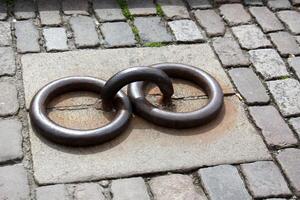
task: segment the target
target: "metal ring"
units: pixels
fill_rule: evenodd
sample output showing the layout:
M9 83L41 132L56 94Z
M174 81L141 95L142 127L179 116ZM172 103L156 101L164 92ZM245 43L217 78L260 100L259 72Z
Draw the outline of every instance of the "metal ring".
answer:
M163 71L157 68L141 66L139 67L132 67L121 71L116 74L109 79L104 86L101 93L102 103L104 109L108 111L112 108L111 100L121 88L130 83L138 81L145 81L152 82L157 84L164 96L164 102L168 102L171 98L174 92L172 82L168 75Z
M179 78L192 81L198 85L206 92L209 97L209 101L207 105L196 111L179 113L161 110L150 103L146 100L144 94L143 89L145 85L145 82L137 82L133 83L128 86L128 95L133 105L134 112L147 120L152 122L158 125L171 128L189 128L198 126L207 123L216 117L220 111L223 105L223 93L221 88L217 81L210 75L202 70L198 68L191 66L182 64L172 63L165 63L161 64L158 64L150 66L156 68L163 70L168 76L176 78Z
M126 127L130 119L132 112L131 104L127 96L121 91L117 93L116 98L114 98L114 106L115 104L118 111L113 121L106 125L97 129L83 130L65 128L57 124L48 118L46 112L46 106L54 97L67 92L83 90L86 91L91 91L100 94L105 82L105 81L91 77L82 77L68 77L56 80L43 87L34 97L31 103L29 113L33 127L46 138L60 144L72 146L80 146L95 145L112 139L120 134Z

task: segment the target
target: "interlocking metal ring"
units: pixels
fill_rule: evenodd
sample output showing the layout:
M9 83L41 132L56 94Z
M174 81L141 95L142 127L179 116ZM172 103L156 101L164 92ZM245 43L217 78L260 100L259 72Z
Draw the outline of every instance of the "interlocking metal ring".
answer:
M129 99L123 92L119 91L114 99L114 103L117 113L113 121L106 125L97 129L83 130L71 129L60 126L47 117L46 106L53 98L64 93L74 91L79 91L81 90L94 92L100 94L105 82L105 81L91 77L68 77L59 79L52 82L43 87L34 97L31 103L29 112L32 125L36 130L46 138L57 143L70 146L80 146L95 145L112 139L124 131L131 117L132 109Z
M168 76L175 78L179 78L192 81L198 85L205 91L209 98L207 105L200 109L195 111L179 113L162 110L154 106L146 100L143 90L146 82L139 82L131 83L128 87L128 95L133 105L134 113L138 115L151 122L161 126L172 128L190 128L201 125L207 123L216 117L220 111L223 105L223 93L221 88L217 81L210 75L202 70L198 68L187 65L174 63L165 63L161 64L152 65L151 67L163 70Z

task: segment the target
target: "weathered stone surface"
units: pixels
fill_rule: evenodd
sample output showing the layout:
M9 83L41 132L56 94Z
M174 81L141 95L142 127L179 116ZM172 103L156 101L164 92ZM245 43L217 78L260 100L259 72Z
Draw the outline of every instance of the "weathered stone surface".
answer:
M102 33L104 37L105 43L108 47L119 46L131 46L135 44L136 42L131 27L125 22L114 22L112 23L104 23L100 28Z
M17 96L17 92L16 88L13 84L6 82L0 82L0 92L1 90L0 97L0 116L6 116L15 114L18 111L19 107Z
M300 138L300 117L296 117L298 118L292 118L289 120L289 124L290 123L292 127L298 135Z
M5 75L14 75L16 70L15 60L14 56L14 52L13 52L12 48L8 47L0 47L0 76Z
M0 191L0 199L6 200L7 199L17 199L29 199L29 187L26 172L24 168L21 164L17 164L17 165L4 166L0 167L0 186L1 184Z
M38 2L38 6L41 23L43 25L57 25L61 24L60 9L59 3L58 0L50 0L52 1L46 0L39 0Z
M33 0L17 0L15 1L14 2L14 14L17 20L18 19L26 19L33 18L35 17L35 13L34 2Z
M221 14L229 25L234 25L245 24L251 21L251 16L247 13L242 4L223 4L225 5L221 5L219 9Z
M300 57L292 57L288 59L288 63L289 65L295 72L299 79L300 77Z
M300 54L300 48L295 39L287 32L278 32L274 33L270 33L270 37L272 41L281 55L283 56L287 56L291 54L293 55L297 55Z
M92 18L85 16L78 16L76 17L71 17L70 20L70 24L73 31L74 31L75 43L78 48L91 47L93 47L99 45L100 41L99 42L98 34L96 30L95 25L92 19Z
M187 1L189 5L192 9L203 9L212 8L212 5L209 0L187 0Z
M139 34L143 42L169 42L173 40L171 35L167 31L165 24L163 23L159 17L138 17L137 19L136 17L134 23L137 28L139 32Z
M204 38L196 24L191 20L176 20L178 21L174 21L168 22L168 24L175 36L175 40L185 42L190 41L199 41L204 40Z
M250 114L254 120L255 124L261 129L263 136L268 145L273 146L284 147L297 144L297 140L294 135L293 133L285 122L282 118L277 110L272 106L257 106L253 107L249 107Z
M5 20L7 17L7 11L6 2L2 1L0 3L0 20Z
M8 119L10 120L0 120L0 162L21 158L23 154L22 149L22 132L21 134L22 129L22 125L18 120L12 119Z
M197 20L204 29L206 32L208 36L220 36L224 35L225 31L225 26L223 21L221 17L213 10L198 10L194 12L194 13Z
M27 20L25 21L17 21L15 24L15 31L17 46L17 51L21 53L38 52L40 51L39 42L38 43L39 35L37 28L34 25L32 20Z
M111 190L113 197L114 200L150 200L150 198L148 194L146 185L144 181L141 177L139 177L135 178L121 179L113 180L111 186Z
M74 15L78 14L83 15L88 15L88 1L84 0L63 0L62 3L63 12L67 15Z
M97 17L100 21L110 21L121 20L125 20L125 18L123 14L122 15L122 11L116 0L95 0L93 3L95 13Z
M133 0L129 0L127 1L129 9L129 10L132 15L147 15L156 14L156 8L152 1L146 0L138 0L140 1Z
M171 200L169 199L176 200L188 199L191 200L205 200L207 199L203 191L198 192L193 184L193 180L190 176L186 175L178 174L170 174L172 175L159 176L151 179L149 185L150 183L151 190L154 197L154 199L161 200Z
M300 36L295 36L296 39L299 45L300 45Z
M296 11L288 10L286 11L281 11L277 13L279 18L283 21L291 32L295 34L300 34L300 23L299 21L300 17L300 13Z
M276 31L283 30L284 28L280 21L277 18L274 13L270 11L267 7L250 7L249 11L255 18L258 23L262 28L263 31L266 32Z
M284 76L288 76L289 74L287 70L284 62L276 50L272 49L260 49L256 50L252 50L250 52L249 50L250 60L257 71L263 76L265 80L276 78Z
M270 42L260 29L257 26L253 25L240 25L242 26L237 26L232 28L232 30L234 34L237 38L242 47L242 48L249 49L254 49L262 47L267 47L271 46L271 43Z
M8 22L0 22L0 46L7 46L11 44L11 38L10 23Z
M295 191L295 192L299 197L300 193L300 167L299 169L300 161L300 150L295 148L291 148L289 149L285 149L280 152L279 153L276 157L281 166L283 171L291 182L291 185Z
M238 90L241 94L247 103L251 104L256 103L265 103L269 101L269 96L268 96L264 87L258 78L252 70L253 69L245 68L235 68L237 69L232 69L228 72L231 77Z
M68 193L67 190L66 186L62 184L60 184L56 185L44 186L36 188L36 196L37 200L50 200L48 199L55 200L71 200L71 198Z
M268 87L276 102L279 108L281 113L285 116L289 116L300 113L300 84L297 80L289 78L289 79L271 81L267 82Z
M220 166L205 168L198 170L198 174L211 200L223 200L242 199L246 200L247 199L252 199L248 193L242 180L237 170L234 166L228 165L220 165Z
M227 37L223 37L223 38L220 37L213 40L213 46L223 65L223 66L227 67L236 66L245 66L250 64L250 62L248 58L244 55L238 43L232 38Z
M270 7L272 10L276 10L287 9L291 8L291 2L290 4L289 0L268 0L267 4L269 8Z
M164 13L167 18L174 19L189 18L189 14L187 9L184 4L183 1L179 0L157 0L157 3L161 6Z
M252 194L255 198L260 198L272 196L286 195L290 195L291 193L284 178L281 173L277 166L271 161L258 161L260 162L256 162L247 164L242 164L241 167L243 173L247 181L246 181L250 190Z
M82 183L84 184L79 184L75 186L74 191L74 199L77 200L104 200L106 199L102 192L103 189L102 188L99 184L93 183ZM113 199L115 200L115 198Z
M43 30L43 35L45 39L46 46L46 50L49 51L63 51L68 49L67 41L67 37L66 32L64 28L46 28L44 29Z

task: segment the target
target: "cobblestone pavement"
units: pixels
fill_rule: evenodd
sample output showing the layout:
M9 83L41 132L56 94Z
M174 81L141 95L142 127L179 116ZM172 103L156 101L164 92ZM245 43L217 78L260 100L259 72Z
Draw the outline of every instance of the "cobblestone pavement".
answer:
M80 0L40 0L36 2L27 0L0 2L0 200L37 199L37 200L52 199L151 200L192 200L209 199L213 200L268 199L300 199L300 150L299 145L300 125L300 0L218 0L214 2L207 0L158 0L154 2L145 0L96 0L92 1ZM58 53L76 51L80 49L152 48L156 47L160 48L171 45L182 46L187 45L207 44L211 47L233 85L248 118L261 137L272 158L243 163L215 165L175 171L137 175L111 179L84 181L67 182L56 184L40 184L35 180L24 89L21 59L24 55L39 54L50 52ZM31 80L33 85L36 80Z

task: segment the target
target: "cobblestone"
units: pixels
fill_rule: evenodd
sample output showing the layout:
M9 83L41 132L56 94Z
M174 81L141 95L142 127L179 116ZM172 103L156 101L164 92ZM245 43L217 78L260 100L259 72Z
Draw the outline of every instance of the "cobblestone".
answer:
M291 148L289 149L285 149L280 152L279 153L276 157L282 168L283 172L284 172L291 183L291 185L297 195L300 196L300 167L299 169L300 163L300 151L299 149Z
M220 37L213 40L213 46L223 65L223 66L227 67L236 66L245 66L250 64L250 62L248 58L244 55L238 43L232 38L227 37L223 37L223 38ZM235 57L234 58L234 59L231 58Z
M104 200L106 199L103 193L102 192L103 189L99 184L95 183L82 183L84 184L79 184L75 186L74 193L74 200ZM114 197L114 200L118 199Z
M276 102L282 114L287 117L292 115L299 114L300 112L300 84L297 80L289 78L289 79L280 80L272 81L267 82L268 87Z
M59 2L56 0L50 0L52 1L46 0L39 0L38 3L39 13L42 26L43 25L51 25L49 26L55 25L59 25L61 24L60 9Z
M37 29L34 25L32 20L28 20L24 21L19 21L15 23L15 33L17 41L17 51L21 53L39 52L40 50L39 41L38 43L39 38L39 34Z
M256 103L267 103L269 100L269 96L268 96L264 87L258 78L252 70L248 68L235 68L237 69L232 69L228 72L231 77L238 90L241 94L247 103L251 104Z
M293 69L298 77L299 79L300 77L300 57L291 57L293 58L289 58L288 61L289 66Z
M43 35L45 39L46 46L46 50L49 51L63 51L68 49L67 41L67 37L66 32L64 28L46 28L44 29L43 30Z
M205 9L212 8L212 5L209 0L187 0L189 6L193 9Z
M273 49L260 49L256 50L253 50L249 51L250 59L250 60L257 71L263 76L265 80L276 78L284 76L288 76L289 74L287 70L284 62L278 53Z
M179 20L175 21L167 22L172 31L175 36L175 39L178 41L184 42L193 41L200 41L204 40L204 38L196 24L193 21L189 20Z
M249 110L250 114L254 120L255 124L261 129L262 134L266 141L268 145L269 145L273 147L284 147L293 145L297 144L297 140L288 126L282 118L277 110L272 106L257 106L253 107L249 107Z
M157 2L161 7L166 17L170 19L174 19L189 18L189 14L187 9L184 4L183 1L179 0L157 0Z
M249 10L250 12L255 18L258 23L262 28L263 31L265 32L269 32L283 30L284 28L280 21L277 18L274 13L270 11L267 7L251 7Z
M14 10L15 10L14 14L17 20L18 19L25 19L34 18L35 16L35 11L34 4L33 0L16 0L14 3Z
M223 21L221 17L213 10L198 10L194 12L194 13L197 20L204 29L206 31L207 35L212 37L215 36L220 36L224 35L225 31L225 26Z
M139 17L135 19L134 23L138 30L142 41L146 43L149 42L168 42L172 41L172 36L168 33L166 28L165 26L159 17Z
M70 23L71 27L74 32L75 43L77 47L77 48L94 47L99 45L100 43L98 36L98 34L95 27L94 21L90 18L86 16L79 16L75 17L71 17L70 19Z
M111 190L113 197L114 200L150 200L150 198L148 194L146 185L144 181L141 177L136 177L138 178L119 179L115 180L112 181Z
M138 0L140 1L132 0L127 0L128 4L129 10L132 15L149 15L156 14L156 8L152 1L146 0Z
M0 139L1 143L0 148L0 162L4 162L7 161L21 158L23 156L22 147L22 138L21 134L22 129L22 125L18 120L14 119L10 119L8 120L0 120Z
M1 1L0 4L0 20L5 20L7 17L7 10L6 3L3 1Z
M250 190L252 194L255 198L260 198L273 196L286 195L291 195L291 191L289 189L285 180L277 166L271 161L258 161L260 162L256 162L247 164L242 164L241 167L243 174L245 175L246 181Z
M24 168L21 164L17 164L17 165L6 166L0 167L0 199L7 200L5 199L10 200L10 199L14 200L29 199L29 187L27 178L27 174Z
M95 13L100 22L112 21L121 20L125 20L125 18L120 7L117 2L117 0L95 0L93 4Z
M6 116L15 114L18 111L19 107L17 96L17 91L15 86L7 82L0 82L0 92L1 90L0 97L0 116Z
M300 45L300 36L295 36L296 39L299 45Z
M249 49L254 49L262 47L267 47L271 46L271 43L270 42L263 33L257 26L253 25L240 25L242 26L237 26L232 28L232 30L234 34L237 38L242 48Z
M56 185L44 186L36 188L36 196L37 200L50 200L48 199L55 200L71 200L71 197L69 196L65 185L61 184Z
M300 25L299 21L300 17L300 13L296 11L292 11L293 10L289 11L281 11L277 13L279 18L283 21L291 32L295 34L300 34Z
M244 24L249 23L251 20L251 16L247 13L242 4L224 4L219 7L221 15L225 18L225 20L230 26Z
M10 26L9 22L0 22L0 46L7 46L11 44L11 35Z
M268 0L267 4L272 10L276 10L287 9L291 8L291 2L290 4L289 0Z
M132 31L130 26L125 22L116 22L112 23L106 23L102 24L101 29L101 31L104 37L105 43L105 45L109 47L118 46L130 46L135 45L136 41L135 40L134 35Z
M299 139L300 137L300 117L296 117L298 118L292 118L289 120L289 124L290 123L292 127L298 135Z
M0 76L6 75L10 75L10 76L15 74L16 70L15 60L14 57L14 53L12 49L13 48L7 47L0 47Z
M193 181L191 177L187 175L177 174L170 174L172 175L159 176L151 179L149 183L153 193L154 199L161 200L180 200L184 199L195 200L206 200L205 194L202 190L198 191L196 191L196 189L194 185L193 186Z
M62 6L63 12L67 15L88 15L88 1L84 0L63 0L62 2Z
M220 166L205 168L199 170L198 173L203 184L211 200L228 200L237 199L250 200L251 196L249 195L241 178L237 170L234 166L228 165L220 165Z
M300 48L295 39L289 33L285 32L278 32L274 33L270 33L270 36L272 41L281 55L283 56L287 56L291 54L296 55L300 54Z

